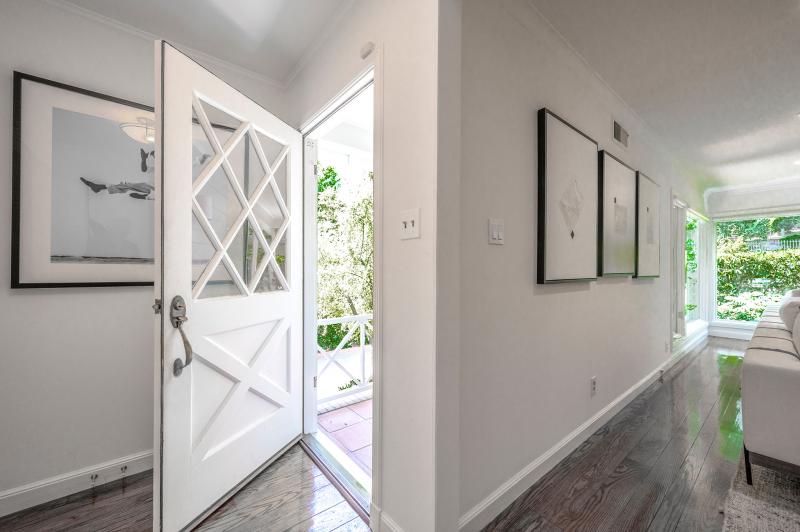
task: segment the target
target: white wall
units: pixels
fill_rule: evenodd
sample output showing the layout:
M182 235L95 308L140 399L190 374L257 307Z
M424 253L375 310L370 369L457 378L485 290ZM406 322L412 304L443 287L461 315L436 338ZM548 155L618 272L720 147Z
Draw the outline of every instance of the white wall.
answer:
M373 508L373 519L380 512L383 526L394 524L407 531L425 531L434 529L434 419L436 282L437 94L437 3L425 0L391 1L357 0L335 33L320 46L317 53L288 89L294 108L293 122L300 123L318 111L368 65L358 54L364 44L371 40L378 48L374 53L383 57L382 74L378 75L375 97L383 108L382 147L376 147L376 180L381 183L375 206L384 213L375 229L379 252L375 263L383 263L383 279L375 277L383 308L378 322L382 363L379 379L382 401L378 419L383 453L378 457L383 475L372 484L377 508ZM421 239L400 241L399 211L421 207Z
M462 33L461 264L460 508L463 517L478 516L466 527L471 529L493 511L490 504L502 495L502 485L544 456L556 444L669 359L669 200L672 187L696 209L703 210L698 191L682 180L658 142L631 110L604 84L525 0L482 1L464 0ZM621 159L655 179L661 185L661 277L655 280L603 279L596 282L540 286L535 283L537 146L536 111L544 105L571 122ZM487 246L487 218L505 218L505 246ZM631 132L631 146L626 150L612 141L612 119L618 120ZM590 377L597 376L598 394L590 397Z
M123 288L10 290L11 158L12 70L17 70L147 104L153 105L153 44L148 36L120 30L37 0L0 0L0 191L0 251L0 339L0 492L142 451L152 449L153 380L153 288ZM281 116L285 114L281 92L253 78L212 65L212 69Z

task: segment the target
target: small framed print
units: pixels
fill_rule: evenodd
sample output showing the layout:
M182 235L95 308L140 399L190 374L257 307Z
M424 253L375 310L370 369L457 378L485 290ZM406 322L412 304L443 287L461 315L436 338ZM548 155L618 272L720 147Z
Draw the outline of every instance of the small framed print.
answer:
M636 232L636 171L626 164L606 151L601 149L598 158L598 170L599 206L598 219L599 223L598 236L598 276L631 276L635 274Z
M637 244L636 255L636 278L655 278L660 276L660 230L659 185L654 181L641 172L637 172L637 200L636 239Z
M15 71L14 76L12 173L12 288L76 287L81 286L144 286L154 284L154 199L155 129L153 109L148 106L29 75Z

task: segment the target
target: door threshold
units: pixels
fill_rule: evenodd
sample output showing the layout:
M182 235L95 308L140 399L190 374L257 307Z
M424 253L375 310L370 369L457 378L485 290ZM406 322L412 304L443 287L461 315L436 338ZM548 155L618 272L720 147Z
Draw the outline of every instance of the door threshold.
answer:
M340 463L329 450L312 434L306 434L299 442L300 447L304 450L353 508L365 523L369 524L370 493L371 485L367 486L363 479L360 480L344 467Z

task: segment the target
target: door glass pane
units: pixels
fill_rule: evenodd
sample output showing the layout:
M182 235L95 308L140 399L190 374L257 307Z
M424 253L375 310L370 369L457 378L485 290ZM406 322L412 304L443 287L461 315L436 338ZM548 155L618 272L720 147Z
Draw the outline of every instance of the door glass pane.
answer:
M255 292L264 293L264 292L281 291L286 290L282 282L275 272L272 262L267 267L261 279L256 287Z
M276 198L274 185L271 183L263 192L256 203L253 207L253 212L267 242L271 243L276 236L283 223L286 218Z
M278 244L275 249L274 256L275 254L275 261L280 269L285 279L288 281L287 268L287 264L286 264L288 255L287 252L287 246L286 244L288 236L288 232L283 235L283 236Z
M233 281L233 277L226 267L224 262L220 262L213 274L200 294L198 298L203 299L213 297L218 297L239 295L240 291L238 285Z
M215 153L201 125L193 107L192 114L192 178L193 183L201 173L208 165L211 161Z
M276 141L259 131L256 131L256 135L260 143L268 164L273 167L277 158L283 149L284 145Z
M258 157L250 135L246 135L236 146L232 151L229 157L229 160L236 178L244 193L250 198L253 191L266 175L266 171Z
M194 287L215 252L215 249L196 217L193 214L192 219L192 287Z
M240 214L243 208L232 187L227 177L223 166L220 166L197 195L197 201L219 240L223 240L234 222Z
M214 134L217 138L223 148L236 129L241 125L241 121L200 98L201 109L206 115L212 127Z
M288 159L288 153L275 170L273 174L275 182L277 186L285 205L288 207L287 188L288 177L287 173Z
M252 225L249 220L246 220L243 226L237 233L228 249L228 254L235 267L245 283L249 284L257 273L259 267L263 261L268 258L267 250L263 247L257 238Z

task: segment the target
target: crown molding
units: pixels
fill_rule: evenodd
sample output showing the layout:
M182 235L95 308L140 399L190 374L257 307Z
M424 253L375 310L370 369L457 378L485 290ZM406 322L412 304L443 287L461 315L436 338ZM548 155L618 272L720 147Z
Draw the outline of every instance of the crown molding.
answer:
M782 179L772 180L759 183L753 183L715 187L709 188L704 191L704 199L707 199L710 195L720 193L748 194L756 192L761 192L777 190L785 190L789 188L800 188L800 178L784 178Z
M258 82L283 90L287 88L287 84L265 75L216 57L207 53L182 44L93 11L64 0L42 0L47 4L56 8L115 29L144 40L153 41L163 39L193 58L208 65L222 68Z
M328 41L335 32L337 28L341 27L341 23L352 7L355 3L355 0L346 0L335 16L331 20L324 31L319 34L307 48L283 81L284 88L288 88L299 74L309 65L311 61L318 53L323 44Z

